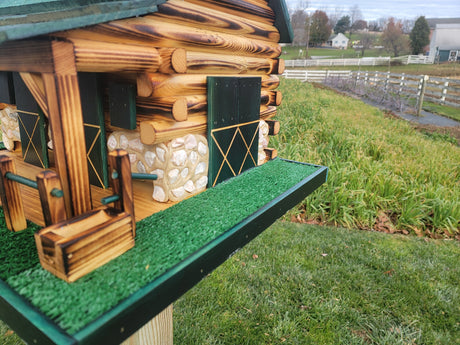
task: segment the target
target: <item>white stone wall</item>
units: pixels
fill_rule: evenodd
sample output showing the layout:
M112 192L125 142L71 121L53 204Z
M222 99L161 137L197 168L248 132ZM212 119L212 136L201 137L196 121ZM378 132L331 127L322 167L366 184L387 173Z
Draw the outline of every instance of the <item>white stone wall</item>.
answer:
M111 134L108 139L108 150L112 151L117 148L125 149L129 154L132 172L147 173L158 175L158 179L153 182L153 199L158 202L179 201L205 190L207 185L207 181L209 154L207 141L204 136L191 134L163 143L152 145L145 145L141 143L139 133L134 131L116 131Z
M18 119L18 115L14 108L8 106L1 110L0 111L0 117L2 136L2 140L7 150L11 151L14 150L14 141L20 141L20 136Z

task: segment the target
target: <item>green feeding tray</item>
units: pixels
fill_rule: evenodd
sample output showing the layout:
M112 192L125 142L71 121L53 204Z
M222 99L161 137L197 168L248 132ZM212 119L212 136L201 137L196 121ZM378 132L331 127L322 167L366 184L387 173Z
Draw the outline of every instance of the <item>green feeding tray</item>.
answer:
M56 278L38 265L36 257L24 258L21 262L21 268L12 269L10 265L24 249L33 250L33 236L22 235L20 249L17 240L0 241L3 261L0 265L0 317L26 341L32 344L118 344L131 335L197 283L236 251L254 238L290 209L323 184L327 178L327 168L318 166L279 159L275 159L261 166L253 168L202 193L155 214L137 223L136 246L121 256L71 284ZM19 234L8 234L14 237Z

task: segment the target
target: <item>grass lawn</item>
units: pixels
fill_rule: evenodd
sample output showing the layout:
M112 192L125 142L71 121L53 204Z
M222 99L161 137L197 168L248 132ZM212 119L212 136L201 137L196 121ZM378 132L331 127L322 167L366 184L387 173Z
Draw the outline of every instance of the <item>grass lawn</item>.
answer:
M460 249L458 241L436 240L308 225L285 222L278 222L180 299L174 306L174 322L175 342L179 344L398 344L460 344L460 270L458 264Z
M438 240L293 223L279 221L212 273L174 304L174 344L317 344L454 344L460 342L460 270L458 264L460 244L453 240ZM0 322L0 344L9 345L22 344L18 337Z
M416 131L407 122L388 117L381 111L358 100L338 94L332 91L316 88L312 85L295 80L281 80L280 90L283 94L283 102L276 117L281 122L281 133L270 140L270 145L277 148L281 157L330 167L328 182L303 202L298 208L293 210L293 215L302 221L311 220L331 223L351 228L374 229L385 231L433 235L460 236L460 148L444 136L429 136Z
M460 121L460 110L459 108L449 107L451 106L440 105L435 103L424 101L423 105L423 109L443 116L459 121Z

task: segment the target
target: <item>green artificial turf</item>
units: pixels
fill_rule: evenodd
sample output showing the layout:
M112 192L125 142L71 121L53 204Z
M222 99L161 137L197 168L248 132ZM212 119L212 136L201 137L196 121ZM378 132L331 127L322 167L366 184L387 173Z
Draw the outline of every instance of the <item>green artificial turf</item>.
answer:
M39 263L33 235L39 228L38 226L32 223L28 223L28 229L18 232L11 232L6 227L5 219L3 209L0 207L0 279L4 280L34 266Z
M69 333L73 334L135 292L140 289L223 233L230 229L278 196L316 171L318 167L275 159L255 169L251 169L240 175L202 193L192 198L188 199L137 223L136 247L77 281L69 284L55 277L32 259L28 262L28 268L21 273L11 272L6 280L9 285ZM5 258L3 265L8 264L10 258ZM10 252L16 256L16 249ZM6 274L11 271L5 270Z

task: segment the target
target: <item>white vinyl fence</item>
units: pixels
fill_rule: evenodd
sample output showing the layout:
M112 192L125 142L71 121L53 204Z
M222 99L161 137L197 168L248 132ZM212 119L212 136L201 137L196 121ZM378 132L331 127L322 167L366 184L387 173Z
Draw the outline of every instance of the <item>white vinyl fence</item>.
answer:
M297 79L310 82L327 82L331 83L335 80L347 80L352 83L381 89L385 92L394 92L419 99L422 97L426 100L439 104L444 104L455 107L460 108L460 80L458 79L432 77L420 75L400 74L385 72L349 71L337 71L319 70L315 71L309 70L285 70L283 76L287 79Z
M285 66L290 68L303 67L335 66L368 66L389 65L393 61L398 61L403 64L433 64L434 60L428 56L416 55L409 55L395 58L385 57L354 58L338 59L321 59L285 60Z
M303 81L314 82L323 82L329 78L338 78L351 79L351 71L346 71L324 70L284 70L283 76L287 79L299 79Z

